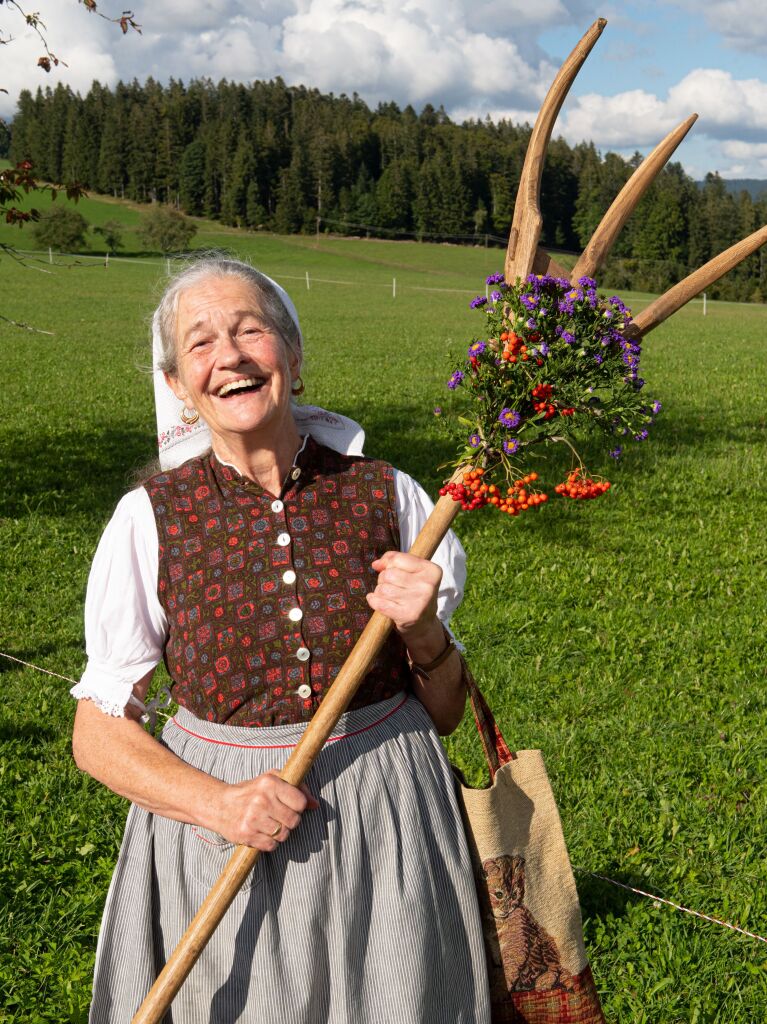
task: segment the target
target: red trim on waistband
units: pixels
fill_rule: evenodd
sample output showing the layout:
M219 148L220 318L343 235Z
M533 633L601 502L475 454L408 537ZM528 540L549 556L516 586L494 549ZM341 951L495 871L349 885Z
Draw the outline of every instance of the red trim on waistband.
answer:
M173 717L172 721L175 726L187 733L206 742L244 749L290 749L296 747L298 743L270 745L234 743L210 738L199 734L183 726ZM401 708L409 697L406 693L400 703L376 721L360 729L343 734L329 737L327 741L329 743L355 736L374 728L390 717Z

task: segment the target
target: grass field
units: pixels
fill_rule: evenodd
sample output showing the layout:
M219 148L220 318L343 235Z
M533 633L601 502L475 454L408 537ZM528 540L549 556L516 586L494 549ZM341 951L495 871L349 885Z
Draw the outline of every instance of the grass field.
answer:
M470 585L455 624L510 743L545 752L573 863L767 935L767 898L764 823L767 818L764 606L767 558L763 480L767 467L766 312L763 307L710 304L705 319L697 302L654 333L647 343L642 373L665 406L653 439L616 467L593 460L590 468L609 472L615 489L597 502L576 505L558 500L513 522L488 511L459 518L457 528L469 555ZM3 487L0 493L0 650L74 678L83 670L82 604L89 563L99 535L133 468L152 458L154 429L145 322L164 275L162 262L27 268L0 259L1 313L56 333L49 337L0 325L4 395L0 434ZM286 284L297 302L307 342L306 399L358 418L369 432L367 450L413 473L434 494L449 448L431 413L449 400L444 382L478 321L466 301L501 261L500 252L368 241L250 236L202 226L196 245L228 245ZM4 698L0 726L3 830L0 836L0 1020L11 1022L85 1022L98 923L127 805L75 770L68 747L73 708L65 682L0 660ZM767 949L760 943L579 874L587 943L608 1019L621 1024L725 1024L767 1021ZM451 754L477 778L481 759L468 722L447 742ZM119 205L89 201L88 219L137 216ZM1 227L0 241L26 239ZM648 297L631 295L636 311Z

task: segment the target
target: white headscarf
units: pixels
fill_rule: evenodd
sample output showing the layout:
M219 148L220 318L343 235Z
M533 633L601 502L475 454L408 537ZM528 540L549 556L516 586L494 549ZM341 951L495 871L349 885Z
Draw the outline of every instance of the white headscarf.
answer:
M158 435L159 460L163 471L174 468L191 458L199 456L210 450L212 441L209 426L200 418L193 424L186 424L179 418L184 406L169 387L159 366L162 351L159 333L155 327L153 331L153 375ZM362 455L365 435L360 425L350 418L314 406L292 404L292 412L299 434L310 434L319 442L343 454ZM300 336L300 326L297 311L287 292L271 278L267 278L275 289L295 324Z

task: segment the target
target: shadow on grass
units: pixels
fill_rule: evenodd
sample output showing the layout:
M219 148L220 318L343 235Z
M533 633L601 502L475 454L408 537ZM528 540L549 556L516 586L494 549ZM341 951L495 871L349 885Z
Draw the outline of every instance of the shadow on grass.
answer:
M630 907L640 901L644 902L645 898L602 880L575 870L575 875L583 919L597 920L608 917L617 918L624 917ZM647 882L640 877L617 869L612 871L608 869L606 875L621 883L642 890Z
M4 443L6 468L5 486L0 496L0 516L19 518L35 512L63 516L75 511L88 511L103 519L112 511L117 500L133 485L134 472L156 457L150 432L131 427L108 426L101 432L70 430L52 432L50 437L15 437L12 444ZM613 476L616 464L605 455L605 443L584 445L581 451L591 472L617 479L630 468L632 479L637 483L658 477L658 460L686 448L724 449L730 443L764 444L767 440L767 424L760 420L724 423L711 411L659 419L648 444L652 446L653 459L644 457L644 445L626 445L626 465ZM398 405L370 406L357 414L367 433L366 452L386 459L418 480L433 497L449 469L438 469L454 457L456 445L448 435L437 435L432 425L424 421L422 407L405 403ZM539 531L556 532L563 543L581 546L599 542L599 528L571 515L564 502L554 501L536 514L525 519L525 528L534 538ZM563 444L546 449L546 484L563 479L573 464L572 456ZM462 532L472 534L485 528L484 516L463 518Z
M0 720L0 743L7 743L17 741L25 741L25 745L42 746L60 737L60 733L49 728L33 722L22 723L12 720Z
M721 408L717 406L711 406L707 408L700 407L694 412L674 413L668 416L662 413L652 428L650 443L655 447L677 449L689 447L699 449L703 447L716 446L722 447L729 443L763 445L767 442L767 419L740 419L736 421L723 419Z
M151 434L134 428L109 426L100 432L72 430L57 431L49 436L16 436L11 443L3 440L4 460L4 484L0 497L0 517L22 518L34 513L64 517L75 512L87 512L101 518L108 517L120 497L131 487L131 473L157 455Z

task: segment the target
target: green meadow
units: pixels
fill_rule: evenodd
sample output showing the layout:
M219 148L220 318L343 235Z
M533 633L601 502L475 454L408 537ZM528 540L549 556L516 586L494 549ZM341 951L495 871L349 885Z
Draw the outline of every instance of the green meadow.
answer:
M633 446L619 465L593 451L588 468L609 475L614 489L596 502L575 503L559 498L514 520L488 510L458 517L456 528L469 554L469 586L454 625L510 745L543 749L580 889L588 952L609 1021L623 1024L738 1024L767 1021L767 949L764 943L668 908L584 873L595 872L767 936L767 862L765 858L767 707L764 607L767 577L764 480L767 467L766 308L709 302L706 317L698 300L648 337L642 363L649 390L664 406L650 442ZM23 265L0 256L0 314L53 333L47 335L0 323L3 399L0 420L0 651L76 679L83 669L82 606L89 565L101 531L134 470L153 458L154 429L147 319L165 279L165 261L61 259L50 265L46 254ZM501 251L366 240L252 235L200 221L195 247L223 246L249 258L287 287L296 301L306 337L306 400L357 418L368 432L367 451L407 470L435 494L453 446L432 410L452 400L444 382L482 320L467 303L502 264ZM0 658L4 702L0 711L0 1021L85 1023L98 923L128 806L74 768L68 743L74 709L66 682ZM119 218L126 226L124 256L138 255L138 207L86 199L79 208L92 224ZM474 780L481 779L481 755L469 715L446 746ZM1 227L0 241L34 249L28 232ZM565 461L543 464L539 473L552 485L570 468ZM629 295L636 312L650 297Z

